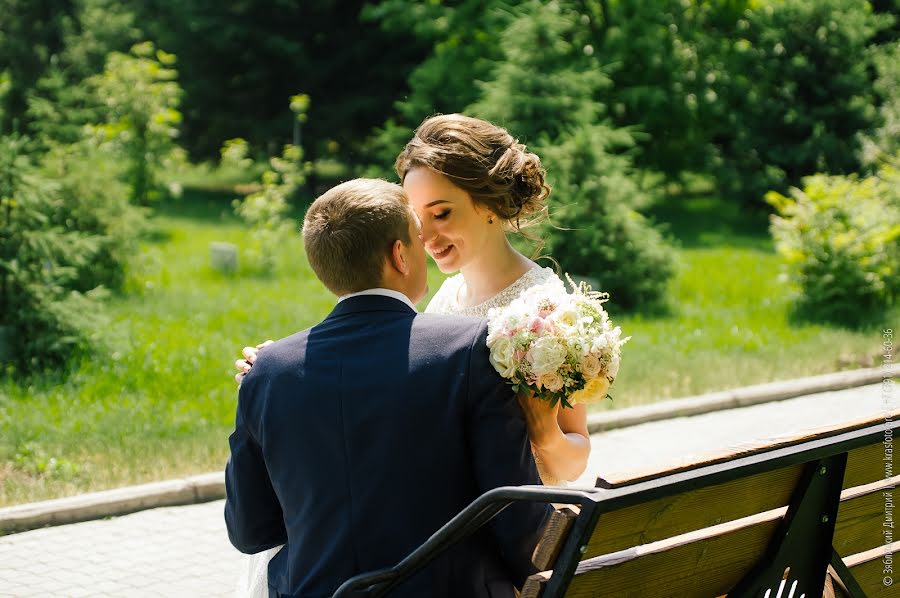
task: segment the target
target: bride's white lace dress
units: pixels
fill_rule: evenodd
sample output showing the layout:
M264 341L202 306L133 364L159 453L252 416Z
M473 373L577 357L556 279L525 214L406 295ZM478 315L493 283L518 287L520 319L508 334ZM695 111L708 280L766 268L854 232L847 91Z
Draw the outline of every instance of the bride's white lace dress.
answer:
M447 278L427 306L424 313L432 313L469 316L487 317L490 309L506 307L524 291L530 288L558 278L552 268L531 268L512 284L487 301L471 307L462 307L459 301L464 285L464 280L461 273ZM269 550L251 555L247 558L239 580L236 594L237 598L268 598L268 563L282 547L278 546ZM545 469L539 458L535 454L535 463L544 485L561 485L565 482L551 476Z

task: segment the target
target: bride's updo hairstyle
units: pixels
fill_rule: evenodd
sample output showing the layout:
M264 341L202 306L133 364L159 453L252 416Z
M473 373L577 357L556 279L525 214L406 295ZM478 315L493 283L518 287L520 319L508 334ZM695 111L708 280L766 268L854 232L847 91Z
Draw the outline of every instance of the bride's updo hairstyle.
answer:
M458 114L432 116L423 121L396 161L395 169L402 182L409 171L420 166L428 167L449 178L452 183L467 192L476 203L485 207L505 221L511 230L518 232L546 216L547 209L545 203L550 192L540 158L511 136L508 131L487 121Z

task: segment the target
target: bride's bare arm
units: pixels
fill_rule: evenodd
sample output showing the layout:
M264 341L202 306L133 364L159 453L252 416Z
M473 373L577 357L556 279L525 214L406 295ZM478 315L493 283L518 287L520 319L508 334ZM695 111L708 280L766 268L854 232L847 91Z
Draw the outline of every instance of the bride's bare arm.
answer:
M256 358L258 351L268 346L275 341L268 340L253 347L244 347L242 351L243 359L237 360L235 363L235 368L239 371L235 376L235 380L239 386L240 385L244 377L250 370Z
M518 397L525 413L531 443L548 474L557 479L573 481L580 477L586 469L591 448L587 423L587 411L585 405L577 405L573 408L550 407L549 403L540 400L530 395Z

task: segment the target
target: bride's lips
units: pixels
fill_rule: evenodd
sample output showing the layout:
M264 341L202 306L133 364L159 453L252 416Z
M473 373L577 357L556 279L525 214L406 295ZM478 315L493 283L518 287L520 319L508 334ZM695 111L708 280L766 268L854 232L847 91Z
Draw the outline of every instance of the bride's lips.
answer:
M436 260L442 259L448 256L455 245L450 244L448 245L436 246L432 246L429 250L430 255Z

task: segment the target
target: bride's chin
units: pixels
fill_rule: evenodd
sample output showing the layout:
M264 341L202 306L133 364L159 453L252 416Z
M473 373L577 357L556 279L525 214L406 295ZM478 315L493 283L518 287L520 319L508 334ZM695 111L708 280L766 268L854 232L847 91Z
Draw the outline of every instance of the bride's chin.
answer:
M435 261L438 268L443 274L452 274L458 271L458 267L455 267L449 264L442 263L437 261Z

